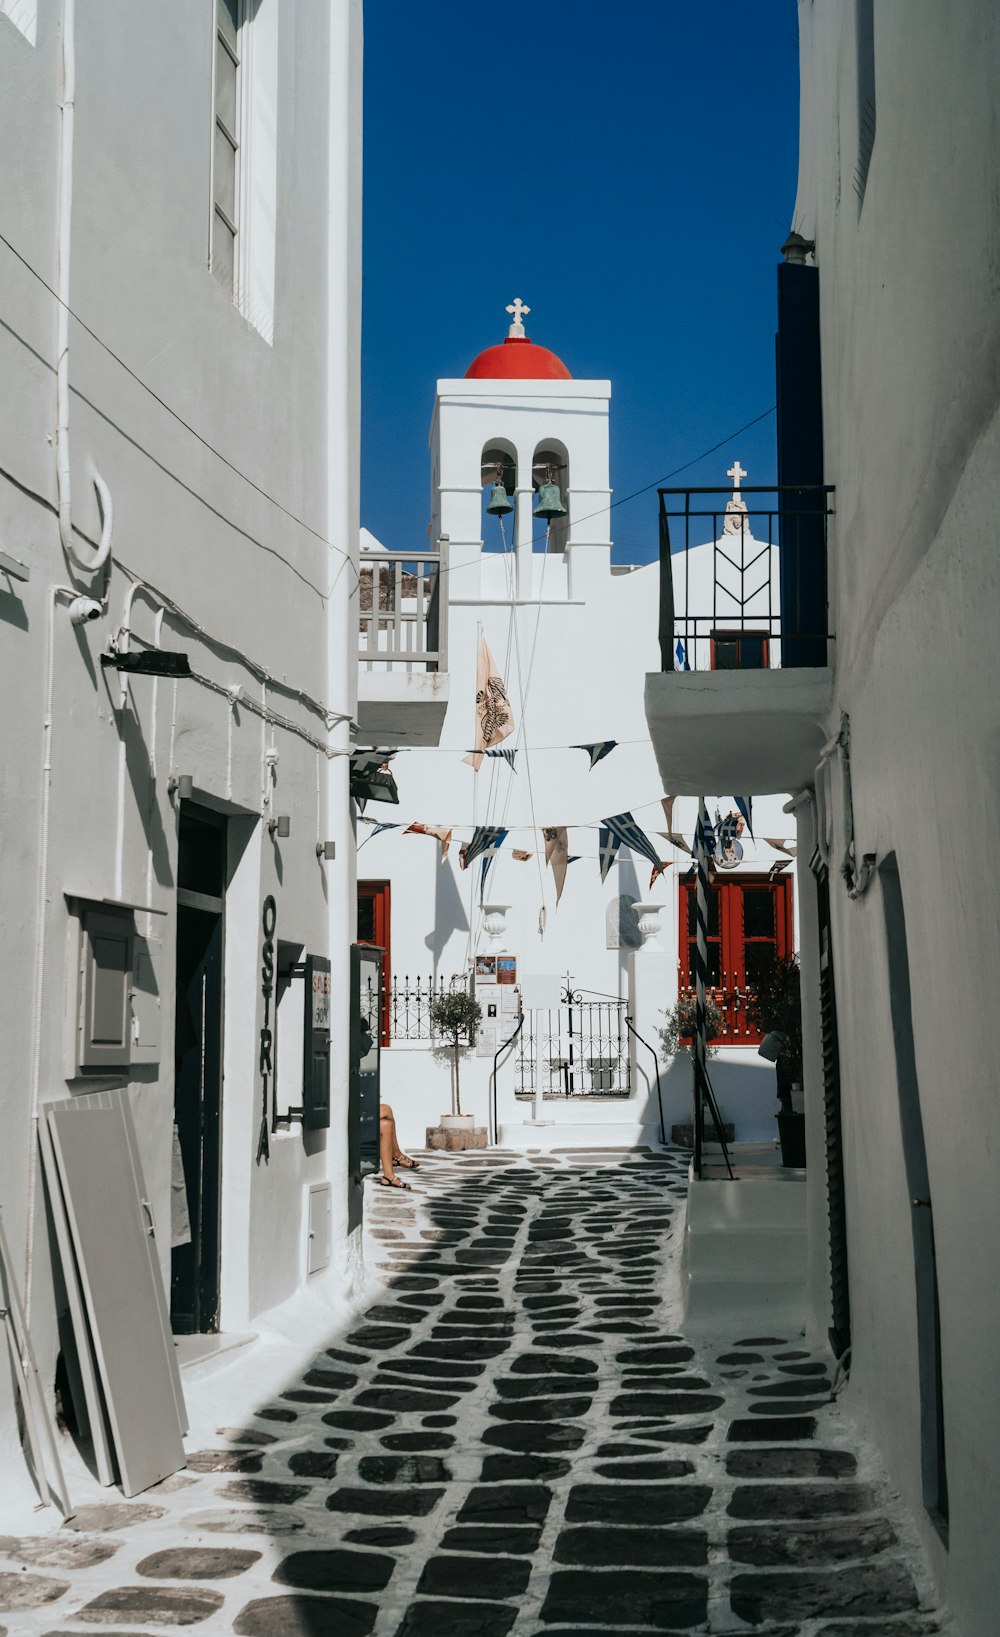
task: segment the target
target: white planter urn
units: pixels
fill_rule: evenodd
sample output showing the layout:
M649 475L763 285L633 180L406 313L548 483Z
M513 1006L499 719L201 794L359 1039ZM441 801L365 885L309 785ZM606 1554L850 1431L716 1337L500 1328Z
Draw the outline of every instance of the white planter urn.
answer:
M466 1130L470 1131L474 1129L474 1115L442 1114L439 1120L440 1127L445 1130Z
M488 950L498 952L504 950L506 935L506 917L511 905L502 903L491 902L483 904L484 927L488 937Z
M648 901L634 903L633 910L638 919L638 927L643 949L661 950L663 946L660 941L660 915L664 906L660 902Z

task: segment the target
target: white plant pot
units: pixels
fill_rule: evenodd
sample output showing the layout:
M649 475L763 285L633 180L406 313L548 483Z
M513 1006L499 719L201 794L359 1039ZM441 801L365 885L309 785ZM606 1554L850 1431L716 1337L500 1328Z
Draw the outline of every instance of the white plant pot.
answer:
M441 1129L448 1130L474 1130L474 1116L462 1114L462 1115L447 1114L440 1116L439 1123Z

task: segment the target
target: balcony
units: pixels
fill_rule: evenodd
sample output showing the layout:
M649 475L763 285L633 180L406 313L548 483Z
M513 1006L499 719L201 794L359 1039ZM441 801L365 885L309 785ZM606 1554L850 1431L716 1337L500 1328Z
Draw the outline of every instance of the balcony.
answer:
M824 742L832 689L831 648L827 599L827 539L834 490L826 486L735 489L660 489L660 672L646 675L645 714L665 789L685 796L736 790L748 795L793 791L810 782Z
M377 746L438 745L450 694L447 666L447 546L442 544L440 551L407 553L363 546L359 562L360 602L358 633L358 725L360 738Z

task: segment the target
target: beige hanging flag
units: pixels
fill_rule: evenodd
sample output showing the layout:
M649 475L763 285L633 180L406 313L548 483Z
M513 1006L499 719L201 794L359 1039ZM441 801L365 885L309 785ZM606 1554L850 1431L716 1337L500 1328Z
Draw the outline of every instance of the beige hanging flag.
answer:
M551 866L556 887L556 904L558 905L562 892L569 859L567 831L567 827L543 827L542 832L545 844L546 863Z
M775 850L784 853L790 858L795 858L797 854L797 848L793 845L788 845L784 839L764 837L765 842Z
M663 836L671 842L671 844L686 853L691 854L692 848L678 832L669 831L656 833Z
M504 683L485 639L481 637L477 660L475 711L475 738L473 751L463 759L478 771L486 750L493 748L514 731L515 722Z
M441 826L426 825L419 823L412 823L405 832L431 836L438 839L441 845L441 851L440 864L443 866L447 858L453 829Z
M668 828L666 834L669 836L673 829L673 809L676 797L665 795L661 797L661 803Z
M523 849L513 848L511 851L511 855L514 860L523 862L529 861L533 854Z

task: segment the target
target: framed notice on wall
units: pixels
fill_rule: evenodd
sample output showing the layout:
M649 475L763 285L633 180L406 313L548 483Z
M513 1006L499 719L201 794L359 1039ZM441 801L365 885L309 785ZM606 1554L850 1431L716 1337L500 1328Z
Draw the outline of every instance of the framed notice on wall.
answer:
M515 985L517 981L517 957L508 955L500 955L495 957L496 976L495 981L500 985Z

